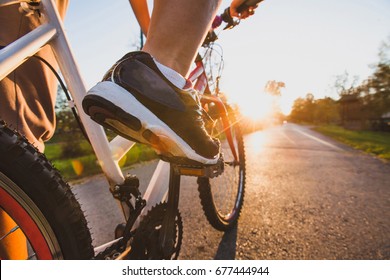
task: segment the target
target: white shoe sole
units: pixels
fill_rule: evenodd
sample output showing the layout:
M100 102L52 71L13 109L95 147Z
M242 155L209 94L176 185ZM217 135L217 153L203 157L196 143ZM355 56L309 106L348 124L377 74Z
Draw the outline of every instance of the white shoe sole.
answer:
M149 110L124 88L112 82L106 81L99 83L88 92L88 95L96 96L114 105L139 121L142 125L135 129L130 127L118 119L106 117L104 123L114 128L123 136L128 137L142 143L150 145L155 149L157 153L167 158L185 158L207 165L211 165L216 164L218 160L218 156L213 159L206 158L198 154L179 136L168 126Z

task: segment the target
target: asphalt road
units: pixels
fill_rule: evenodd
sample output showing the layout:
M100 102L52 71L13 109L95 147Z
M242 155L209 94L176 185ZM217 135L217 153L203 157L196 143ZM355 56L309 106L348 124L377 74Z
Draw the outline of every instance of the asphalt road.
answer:
M183 177L182 182L180 208L184 225L184 235L180 259L384 259L390 259L390 165L370 156L333 141L305 127L292 124L286 124L261 131L246 136L247 170L245 204L237 227L228 233L219 232L210 226L203 214L198 196L195 178ZM113 229L117 223L122 222L121 214L107 189L105 179L101 176L95 176L73 184L73 189L79 198L86 213L96 246L100 245L113 238ZM137 174L141 181L141 189L145 187L157 162L139 165L131 172Z

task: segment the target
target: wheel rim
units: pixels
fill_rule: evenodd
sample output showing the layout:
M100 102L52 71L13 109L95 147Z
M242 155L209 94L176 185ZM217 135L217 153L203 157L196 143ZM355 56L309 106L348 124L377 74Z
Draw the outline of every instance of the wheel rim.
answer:
M28 259L63 259L60 248L60 247L54 233L42 213L27 195L10 180L5 175L0 172L0 208L7 213L17 226L16 230L21 230L28 241L29 255ZM0 238L3 240L13 233L10 232Z

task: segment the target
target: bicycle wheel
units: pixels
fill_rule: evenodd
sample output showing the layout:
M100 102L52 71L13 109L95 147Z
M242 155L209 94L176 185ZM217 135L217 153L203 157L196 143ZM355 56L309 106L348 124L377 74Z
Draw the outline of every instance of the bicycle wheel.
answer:
M2 234L0 238L0 259L7 259L17 250L24 250L28 252L27 259L91 259L94 254L91 237L85 218L79 204L70 189L69 185L64 182L57 170L53 168L44 155L40 153L23 137L6 127L5 123L0 120L0 212L10 228L5 229L6 224L2 224ZM9 242L14 239L15 235L20 235L24 237L25 243L20 245L22 238L17 242Z
M224 129L222 117L215 114L210 114L216 122L210 134L220 140L225 164L223 173L217 177L212 179L201 177L198 178L198 188L203 209L206 216L210 224L218 230L225 231L235 226L238 220L244 200L245 178L246 174L245 167L245 155L243 139L240 128L239 122L236 121L233 110L228 107L229 115L230 129L234 146L237 154L237 161L234 156L228 140L227 130Z

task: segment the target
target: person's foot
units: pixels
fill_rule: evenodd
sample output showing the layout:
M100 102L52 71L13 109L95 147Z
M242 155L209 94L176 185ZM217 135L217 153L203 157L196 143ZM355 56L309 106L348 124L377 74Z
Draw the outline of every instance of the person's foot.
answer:
M220 152L220 146L219 141L210 137L204 126L202 110L197 92L191 88L187 89L179 89L166 79L159 70L151 56L144 52L134 52L126 55L109 70L101 82L91 89L83 101L83 109L92 119L103 126L113 130L124 137L139 142L150 145L165 159L169 161L185 161L189 160L204 164L217 164Z

